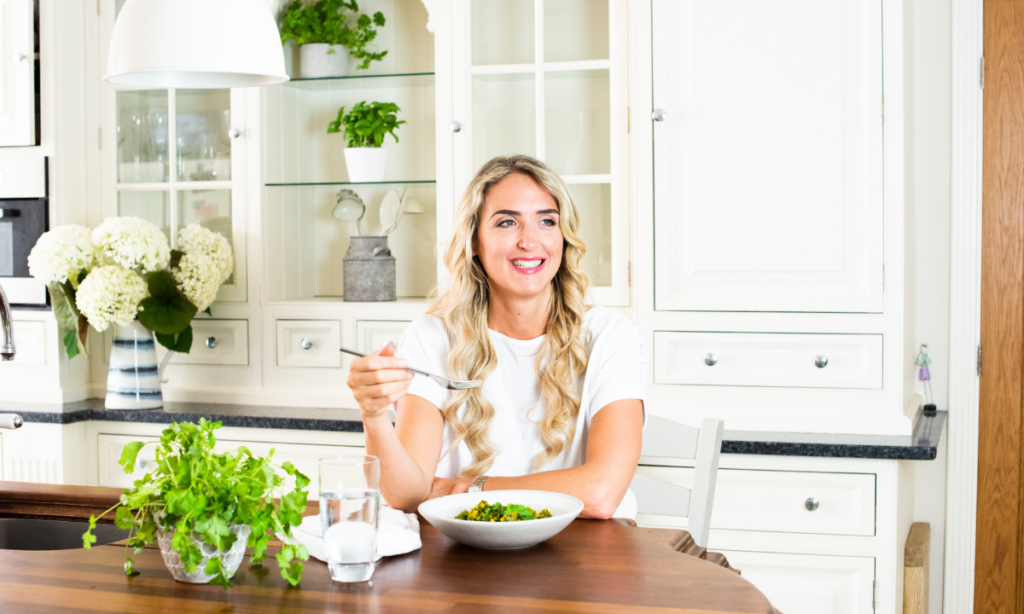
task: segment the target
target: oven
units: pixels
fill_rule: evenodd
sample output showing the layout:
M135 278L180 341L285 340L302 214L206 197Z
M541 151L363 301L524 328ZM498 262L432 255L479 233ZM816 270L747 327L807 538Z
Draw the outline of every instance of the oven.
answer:
M44 284L31 277L28 268L28 255L40 236L48 230L47 161L46 156L0 156L0 281L13 308L46 308L48 304L48 295Z

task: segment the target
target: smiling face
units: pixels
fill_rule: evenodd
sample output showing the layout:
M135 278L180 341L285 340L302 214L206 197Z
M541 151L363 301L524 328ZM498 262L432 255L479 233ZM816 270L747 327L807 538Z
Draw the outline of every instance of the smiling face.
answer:
M548 192L527 175L515 172L493 185L487 194L480 216L477 235L474 241L474 254L478 256L489 279L491 291L495 298L524 299L546 295L561 264L564 240L560 225L558 204Z

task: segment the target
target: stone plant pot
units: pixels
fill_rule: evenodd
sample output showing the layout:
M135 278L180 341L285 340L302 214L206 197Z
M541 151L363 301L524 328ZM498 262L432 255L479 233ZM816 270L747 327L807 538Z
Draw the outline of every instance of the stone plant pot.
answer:
M157 530L156 537L165 563L175 580L182 582L202 584L207 583L216 576L205 573L205 568L208 561L220 554L221 562L226 577L230 578L235 574L245 555L247 541L252 528L249 525L228 523L229 531L238 537L230 549L222 553L200 539L200 535L194 532L192 538L204 556L195 571L190 573L186 571L178 553L173 549L172 544L174 530L165 532L161 529Z
M302 45L299 47L300 55L300 78L318 78L346 76L349 57L348 49L343 45L332 45L320 43ZM331 49L335 53L330 53Z
M349 147L344 150L349 181L354 183L371 182L380 182L384 180L388 151L382 148L366 147Z

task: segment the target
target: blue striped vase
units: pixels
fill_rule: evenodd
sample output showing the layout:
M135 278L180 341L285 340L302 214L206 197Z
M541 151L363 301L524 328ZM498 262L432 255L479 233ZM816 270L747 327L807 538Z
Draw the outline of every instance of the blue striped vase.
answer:
M153 333L136 321L123 325L116 325L110 357L105 407L109 409L148 409L159 408L163 406L160 371L157 364L154 338Z

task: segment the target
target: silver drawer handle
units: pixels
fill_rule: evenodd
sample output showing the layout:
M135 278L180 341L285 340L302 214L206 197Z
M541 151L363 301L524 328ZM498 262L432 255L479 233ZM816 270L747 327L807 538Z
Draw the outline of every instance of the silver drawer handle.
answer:
M241 135L241 130L236 127L229 128L228 137L232 139L238 139Z
M658 108L653 110L652 115L652 119L657 122L663 122L667 117L667 112L662 109Z
M707 353L704 358L704 363L709 366L714 366L717 362L717 358L716 354L712 353Z
M828 357L824 355L818 355L815 360L815 366L819 368L825 368L828 364Z
M16 62L21 62L26 60L27 59L27 55L23 53L19 52L15 52L14 54L14 58Z
M819 500L814 497L809 497L805 502L805 508L809 511L814 511L818 509L820 505Z
M218 346L218 342L216 338L211 336L206 339L205 344L210 349L214 349Z
M457 133L461 131L461 123L457 121L452 121L449 126L450 131L453 133Z
M307 350L311 349L313 345L311 341L307 338L303 338L300 343L300 345L303 350Z

